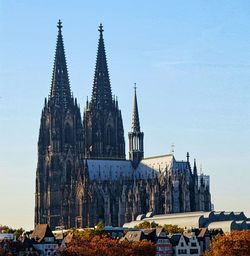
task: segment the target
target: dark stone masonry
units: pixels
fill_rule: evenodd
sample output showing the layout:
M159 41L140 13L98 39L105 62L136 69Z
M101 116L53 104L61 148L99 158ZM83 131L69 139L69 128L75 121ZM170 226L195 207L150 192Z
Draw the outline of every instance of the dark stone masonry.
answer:
M45 100L41 116L38 146L38 161L36 173L35 224L49 224L53 230L56 226L75 227L91 227L102 221L107 225L118 226L135 219L140 214L151 212L155 214L197 211L211 211L211 203L209 181L209 176L197 174L196 162L191 168L188 153L186 161L177 161L173 154L144 158L144 150L143 143L144 135L140 128L139 115L136 92L135 88L132 118L132 128L129 134L129 159L126 161L123 123L121 111L118 106L118 101L112 94L103 36L103 25L99 26L99 40L91 101L87 100L82 119L79 105L76 98L73 98L70 86L63 41L61 20L59 21L57 41L52 78L50 94Z

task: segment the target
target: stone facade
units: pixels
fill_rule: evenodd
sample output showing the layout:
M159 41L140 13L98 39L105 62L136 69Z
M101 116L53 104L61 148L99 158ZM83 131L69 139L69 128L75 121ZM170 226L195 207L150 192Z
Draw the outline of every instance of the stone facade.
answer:
M134 104L132 118L132 128L129 134L129 160L125 160L125 143L122 117L117 100L112 95L104 44L102 24L99 28L100 33L93 87L91 100L86 103L82 123L79 105L72 95L70 87L63 42L61 22L59 20L57 42L50 95L45 101L42 112L38 144L38 162L36 176L35 224L48 223L52 228L63 225L67 228L93 226L102 221L107 225L119 226L134 219L139 215L149 212L159 213L185 212L201 210L209 211L211 207L209 184L209 179L205 179L197 174L196 162L192 169L187 155L186 161L176 161L173 154L148 158L144 158L143 139L144 135L140 129L139 114L135 87Z
M90 102L87 101L83 119L85 150L85 157L89 158L108 159L125 159L125 146L123 125L121 113L118 107L118 100L112 97L111 88L107 63L103 37L103 29L101 24L99 30L100 34L95 71L93 87L92 93L92 97Z

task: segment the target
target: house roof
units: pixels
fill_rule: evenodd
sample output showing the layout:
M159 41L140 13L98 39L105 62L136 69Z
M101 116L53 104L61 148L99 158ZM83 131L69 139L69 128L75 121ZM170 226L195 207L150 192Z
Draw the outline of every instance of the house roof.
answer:
M156 235L157 237L161 236L161 235L164 231L164 234L166 234L163 227L156 227Z
M54 236L48 224L40 224L36 225L36 226L34 230L30 236L30 238L35 240L35 241L40 243L41 242L42 242L45 237L53 237L54 239Z
M178 245L180 238L182 235L183 234L171 234L173 235L168 235L169 238L172 245L174 246Z
M203 238L204 236L208 234L208 229L206 228L202 228L198 230L200 231L198 235L199 238Z
M70 243L74 237L74 234L72 233L68 233L64 239L65 244Z
M127 240L132 242L133 240L133 242L137 241L141 241L141 240L145 239L144 235L142 230L138 230L140 231L128 231L125 236L123 240Z

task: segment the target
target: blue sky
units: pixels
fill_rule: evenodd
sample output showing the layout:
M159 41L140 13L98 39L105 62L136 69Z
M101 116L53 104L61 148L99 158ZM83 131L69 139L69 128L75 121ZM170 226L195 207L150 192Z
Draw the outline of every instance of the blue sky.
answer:
M0 223L28 229L33 227L35 179L37 156L37 144L40 116L44 100L49 92L57 32L56 24L59 18L63 21L63 33L72 90L83 110L87 96L91 94L98 37L98 26L101 21L104 26L104 35L113 94L117 95L122 112L126 137L131 125L131 115L134 81L138 86L138 100L142 130L145 134L145 156L170 153L171 144L175 144L175 155L178 160L185 159L186 151L190 152L191 159L196 158L204 173L210 174L212 199L216 210L244 210L250 217L250 169L249 165L250 143L250 2L237 0L207 1L182 0L170 1L56 1L0 0L0 143Z

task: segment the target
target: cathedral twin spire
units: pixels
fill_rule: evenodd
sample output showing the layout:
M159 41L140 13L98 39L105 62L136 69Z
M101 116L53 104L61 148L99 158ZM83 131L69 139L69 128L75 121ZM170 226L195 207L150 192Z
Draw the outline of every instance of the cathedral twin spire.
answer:
M63 41L62 30L62 22L59 20L57 27L58 27L58 32L56 48L55 55L53 70L51 88L50 95L50 99L54 99L57 104L61 104L65 107L71 102L72 98L70 86L66 60Z
M91 101L87 105L84 113L83 124L85 131L84 130L85 150L85 157L89 158L106 159L125 159L125 145L123 123L120 108L119 110L117 100L112 99L112 94L107 62L103 34L103 27L100 23L99 30L99 39L94 78Z
M112 158L125 159L125 147L123 125L121 114L121 112L118 108L118 104L112 100L112 94L108 68L103 35L103 27L101 23L98 30L99 32L99 37L97 54L91 100L87 107L88 111L84 113L83 125L85 130L84 134L85 148L85 157L96 158ZM65 109L72 100L72 96L67 68L62 32L62 23L59 19L58 26L58 32L51 87L50 95L49 99L53 101L57 105L63 106ZM140 126L136 90L135 86L133 111L132 118L132 133L133 141L130 148L130 156L132 151L140 152L138 157L136 157L139 161L143 156L143 133L140 132ZM130 157L131 161L134 157Z
M104 41L103 36L103 27L101 23L99 27L100 37L99 35L98 49L96 63L95 70L93 87L92 94L92 103L99 108L111 104L112 100L112 95L110 82L108 68L105 49Z

